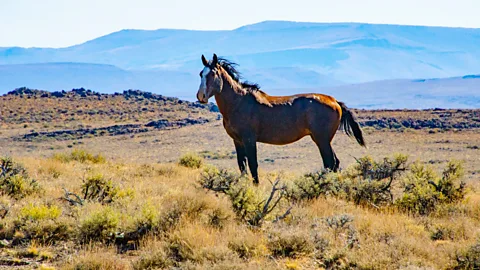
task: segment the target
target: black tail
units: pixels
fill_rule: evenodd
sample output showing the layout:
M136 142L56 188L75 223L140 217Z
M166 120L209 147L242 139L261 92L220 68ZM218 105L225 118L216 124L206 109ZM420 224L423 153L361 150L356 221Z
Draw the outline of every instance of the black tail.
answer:
M353 114L343 102L338 102L342 110L342 114L340 126L345 132L348 136L354 136L357 141L360 145L365 147L366 146L362 131L360 127Z

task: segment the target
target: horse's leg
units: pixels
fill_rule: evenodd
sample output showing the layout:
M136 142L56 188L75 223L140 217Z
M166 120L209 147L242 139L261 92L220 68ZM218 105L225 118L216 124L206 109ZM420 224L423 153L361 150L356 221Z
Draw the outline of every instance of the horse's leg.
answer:
M246 139L248 140L243 140L244 145L250 171L254 180L254 184L258 184L259 183L258 174L258 167L257 156L256 141L251 139Z
M337 156L335 152L333 152L335 160L335 165L333 171L336 172L338 171L340 165L340 161Z
M238 142L234 140L235 147L237 155L237 161L239 168L239 169L242 174L246 173L246 166L247 158L245 150L245 148L242 144L241 142Z
M315 142L320 151L325 169L329 169L330 170L335 171L335 166L336 160L335 155L332 148L329 140L327 139L322 139L322 137L320 137L312 136L313 141Z

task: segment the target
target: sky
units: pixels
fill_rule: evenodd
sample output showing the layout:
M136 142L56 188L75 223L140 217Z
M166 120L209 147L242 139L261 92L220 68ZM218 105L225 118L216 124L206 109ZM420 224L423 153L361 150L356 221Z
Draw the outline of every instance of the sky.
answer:
M480 28L480 0L293 0L150 0L0 0L0 47L18 46L23 47L66 47L81 43L123 29L155 29L164 28L210 30L226 30L267 20L284 20L308 22L356 22L479 28Z

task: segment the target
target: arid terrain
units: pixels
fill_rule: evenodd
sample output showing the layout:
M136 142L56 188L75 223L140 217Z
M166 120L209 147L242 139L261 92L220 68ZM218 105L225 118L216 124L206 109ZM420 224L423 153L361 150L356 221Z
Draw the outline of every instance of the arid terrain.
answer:
M134 90L108 95L81 89L54 93L27 89L18 89L0 98L0 267L27 269L306 269L477 269L480 265L480 110L433 109L429 110L354 110L366 136L367 148L363 148L341 131L334 137L333 146L341 162L342 172L313 175L306 174L322 170L322 161L318 150L309 137L287 146L258 145L260 187L252 186L251 180L238 176L233 144L223 128L221 118L215 105L204 105Z

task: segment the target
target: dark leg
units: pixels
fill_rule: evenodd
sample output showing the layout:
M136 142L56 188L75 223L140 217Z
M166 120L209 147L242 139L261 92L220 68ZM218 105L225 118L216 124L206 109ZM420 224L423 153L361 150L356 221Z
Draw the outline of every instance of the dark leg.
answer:
M333 171L336 172L339 170L340 162L340 161L334 151L335 164L334 169Z
M335 171L335 166L336 160L335 155L331 146L329 140L322 140L313 136L312 137L312 138L317 145L320 151L325 169L329 169L330 170Z
M237 155L237 162L241 173L247 172L246 171L246 167L247 157L245 152L245 148L240 142L234 141L236 151Z
M248 162L248 165L251 173L254 180L254 184L258 184L259 183L258 174L258 164L257 160L256 141L254 140L244 140L244 144Z

